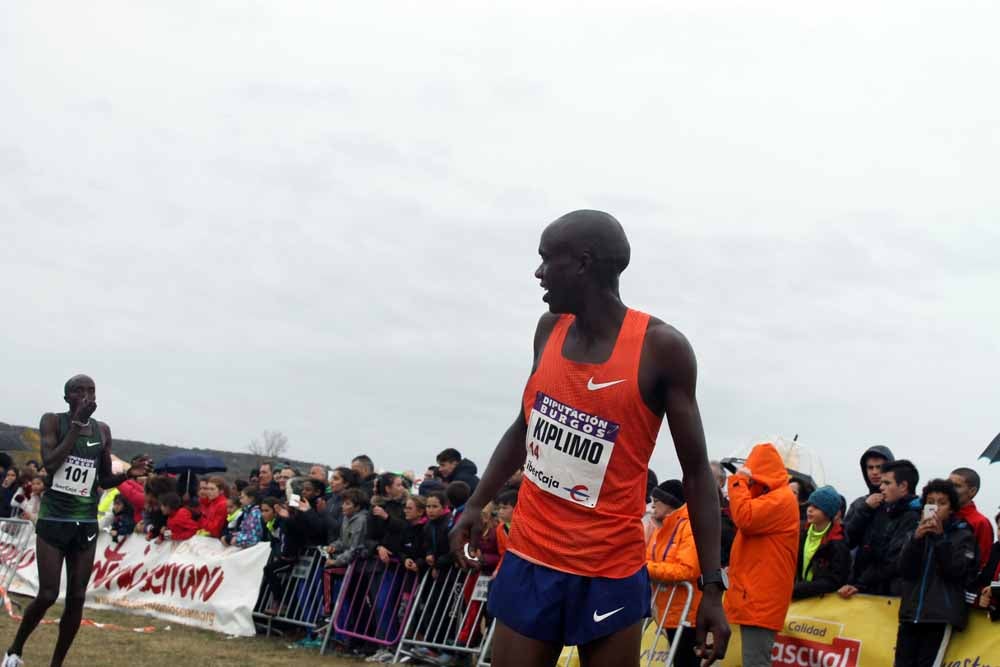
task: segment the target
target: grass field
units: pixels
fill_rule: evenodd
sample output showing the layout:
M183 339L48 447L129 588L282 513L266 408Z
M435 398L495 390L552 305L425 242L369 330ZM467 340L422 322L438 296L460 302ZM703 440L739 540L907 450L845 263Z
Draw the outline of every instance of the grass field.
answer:
M156 628L154 633L142 634L121 630L99 629L85 626L81 628L65 663L66 667L112 667L125 664L160 665L188 664L203 667L319 667L360 667L364 661L330 655L320 656L315 649L289 648L290 641L262 637L230 639L223 635L132 614L85 609L84 617L98 622L111 623L129 628L150 626ZM39 626L26 644L24 657L27 667L46 667L49 663L58 628L55 624ZM19 624L0 609L0 653L8 647ZM46 617L57 620L62 610L61 605L54 605ZM31 599L21 596L11 596L15 602L25 606Z

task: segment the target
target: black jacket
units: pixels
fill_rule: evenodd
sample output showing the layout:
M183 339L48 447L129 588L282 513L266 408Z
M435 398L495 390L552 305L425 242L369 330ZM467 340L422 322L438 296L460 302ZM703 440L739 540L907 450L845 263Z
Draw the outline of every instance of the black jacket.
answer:
M423 532L425 523L412 524L407 523L402 536L402 543L400 555L402 559L411 559L420 564L424 554L423 549Z
M424 524L422 535L422 556L435 555L435 567L441 569L452 565L452 559L448 537L449 530L448 525L451 517L448 513ZM420 565L426 569L426 563L423 557L420 557Z
M840 523L834 523L813 556L807 570L812 573L812 580L808 581L803 578L802 564L804 557L804 548L809 525L802 524L796 571L796 582L793 589L793 599L802 599L832 593L848 582L851 570L851 555Z
M900 553L919 523L921 510L920 499L912 495L890 505L884 504L875 510L864 504L853 517L854 523L847 528L850 535L853 531L860 536L852 574L849 582L865 594L899 596L902 588L902 580L899 568Z
M900 569L902 576L902 593L899 614L899 622L930 623L946 623L960 630L965 627L968 615L968 608L965 601L965 592L974 579L978 562L977 546L974 534L966 521L952 521L947 522L943 535L927 535L919 539L912 537L907 540L900 556Z
M468 459L462 459L457 465L448 478L444 478L445 484L457 481L464 481L470 488L470 492L474 492L479 482L479 478L477 475L478 469L474 462Z
M377 517L369 510L366 546L369 554L374 554L378 546L383 546L395 556L401 553L403 532L407 525L404 515L404 507L400 501L386 499L380 502L389 517L385 519Z
M879 491L880 489L871 485L868 480L866 466L867 459L874 455L882 457L891 462L895 460L892 452L888 447L880 446L871 446L862 455L860 459L860 464L863 482L868 489L867 493L857 498L851 502L844 517L844 521L845 529L847 529L854 517L855 512L865 505L868 496ZM851 547L858 547L858 542L853 541L851 532L848 530L847 538ZM859 541L861 536L856 536Z

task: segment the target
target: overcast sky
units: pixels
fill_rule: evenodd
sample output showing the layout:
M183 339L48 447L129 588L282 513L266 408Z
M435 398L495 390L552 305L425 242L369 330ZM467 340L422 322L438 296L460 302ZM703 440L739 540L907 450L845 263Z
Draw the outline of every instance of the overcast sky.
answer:
M63 381L78 371L97 379L101 416L119 437L238 450L263 429L283 430L296 457L337 464L364 450L383 468L422 468L443 447L454 446L481 465L515 413L529 367L532 329L544 306L533 272L539 233L547 222L574 208L600 208L619 217L632 241L632 264L621 280L624 301L673 323L691 339L700 362L699 397L711 455L724 456L768 434L795 435L822 454L830 480L850 499L862 492L857 457L868 444L884 444L916 461L925 479L971 463L999 430L997 376L1000 369L1000 187L1000 52L994 47L1000 9L994 2L774 3L718 2L511 3L129 2L0 4L0 281L3 296L1 421L34 425L43 411L60 409ZM987 514L1000 503L1000 467L979 462ZM679 471L666 428L651 463L662 479Z

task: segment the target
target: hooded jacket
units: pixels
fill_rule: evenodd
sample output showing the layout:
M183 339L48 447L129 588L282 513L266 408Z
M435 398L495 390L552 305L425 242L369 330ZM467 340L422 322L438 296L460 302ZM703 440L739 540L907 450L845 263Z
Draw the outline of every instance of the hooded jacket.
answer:
M479 482L478 471L476 464L468 459L462 459L456 466L449 477L444 479L446 484L457 481L462 481L469 485L470 493L474 492Z
M910 495L894 503L882 505L875 510L864 504L857 513L852 529L863 528L850 581L860 592L877 595L899 596L903 587L899 566L900 553L919 523L921 508L920 498Z
M894 455L888 447L882 446L871 446L863 453L859 461L863 482L868 490L865 494L852 501L844 517L844 526L850 547L857 546L860 535L851 530L851 524L857 511L866 505L866 501L869 495L881 491L878 487L871 484L868 479L866 465L867 459L875 455L884 458L890 462L895 461Z
M728 483L731 516L737 530L730 558L730 589L724 600L726 614L730 623L779 630L783 627L793 588L799 538L799 512L797 499L788 484L788 474L780 455L771 443L763 443L755 446L745 462L752 475L752 485L744 474L736 474L729 476Z
M145 504L145 493L143 485L134 479L128 479L117 487L122 497L127 499L133 510L133 517L136 524L142 522L142 510Z
M798 556L798 564L796 568L796 580L793 590L793 599L803 599L835 592L848 581L851 571L851 554L840 522L834 520L808 565L807 570L812 573L812 581L804 579L802 566L806 539L810 524L802 524Z
M944 533L940 535L929 534L919 538L911 536L903 547L899 561L902 583L902 592L899 613L899 622L926 623L946 623L959 630L965 627L969 610L965 602L965 591L975 578L978 561L976 540L970 527L964 520L952 518L944 526Z
M367 510L359 510L349 517L342 516L340 537L331 545L335 550L333 567L344 567L351 563L358 554L364 550L364 545L368 519Z
M701 572L687 504L668 515L647 545L647 570L653 584L687 581L693 584L693 598L686 620L693 628L702 594L696 585ZM687 593L681 588L676 588L671 601L671 587L666 587L658 593L654 602L657 622L663 621L663 627L674 628L679 627Z

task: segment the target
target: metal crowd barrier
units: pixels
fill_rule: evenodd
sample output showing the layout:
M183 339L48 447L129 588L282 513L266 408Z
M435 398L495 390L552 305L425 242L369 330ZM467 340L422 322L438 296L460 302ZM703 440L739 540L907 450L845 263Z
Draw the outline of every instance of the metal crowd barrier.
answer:
M425 649L445 653L470 655L474 662L480 660L480 654L486 645L484 635L489 635L489 629L483 627L485 620L487 590L492 577L482 576L477 572L452 567L440 570L436 578L432 576L432 571L425 572L415 596L416 603L407 618L394 660L398 663L404 656L426 660Z
M13 518L1 518L0 523L0 587L4 592L9 591L15 577L18 568L27 550L31 544L31 540L34 533L34 526L30 521Z
M325 654L332 634L335 639L348 638L372 643L384 648L396 645L400 640L405 622L409 618L419 577L417 573L406 570L402 562L392 559L386 564L376 559L354 560L343 576L329 623L326 627L320 653Z
M273 596L269 586L264 585L252 615L257 626L265 629L268 636L277 630L274 625L281 624L303 627L312 630L319 629L318 621L322 617L323 599L322 572L326 558L316 547L308 549L298 560L284 578L282 598L279 602L279 612L273 615L265 613L272 601Z

